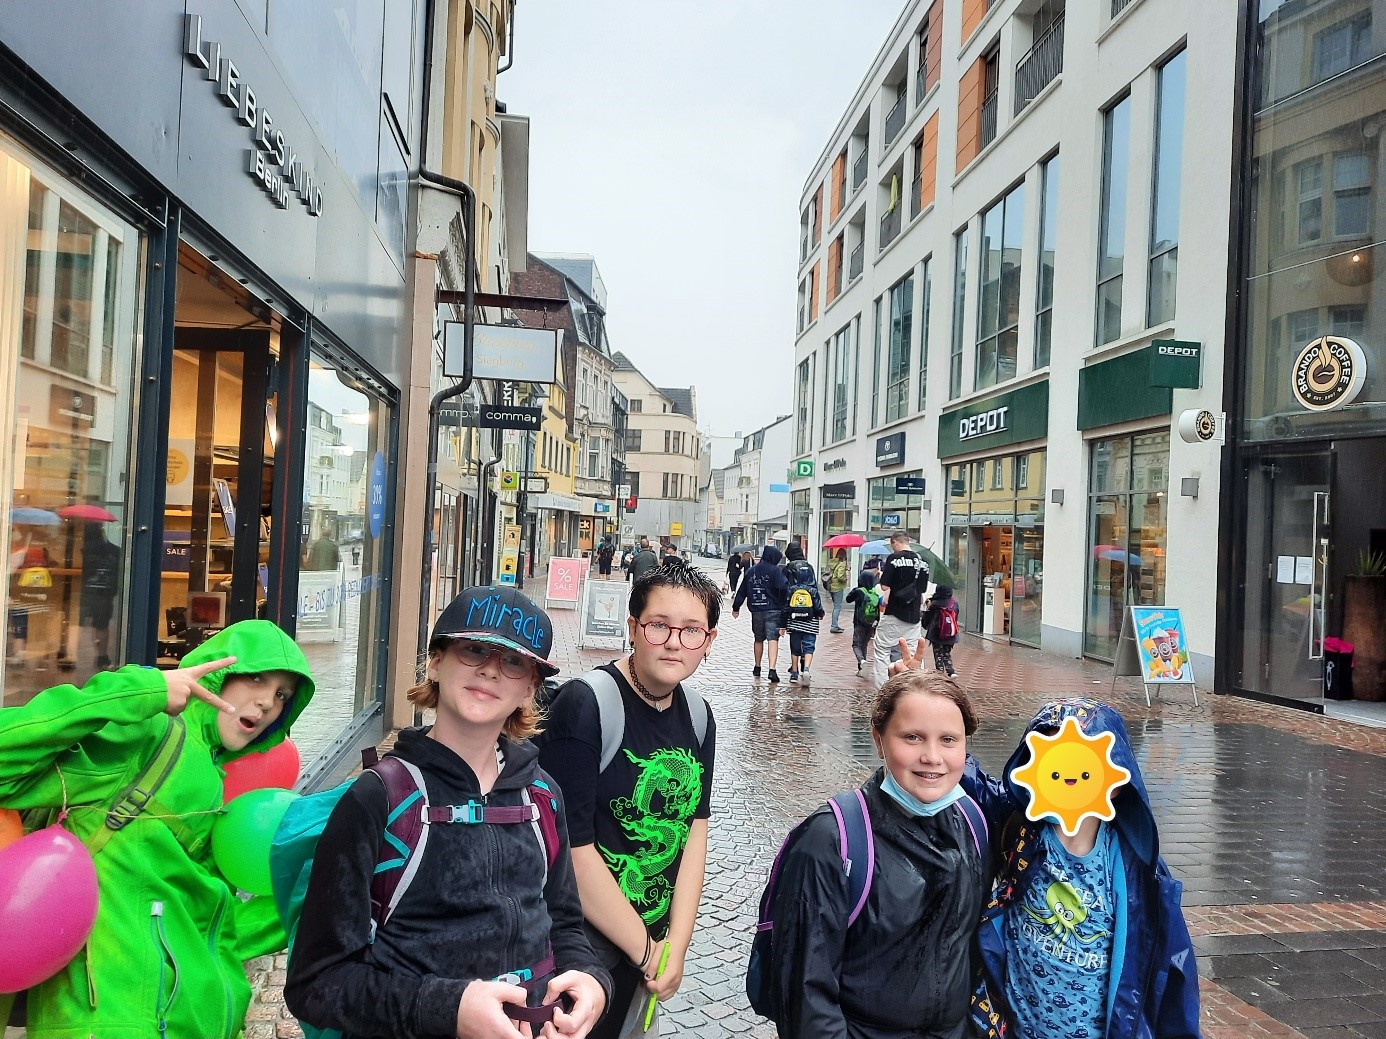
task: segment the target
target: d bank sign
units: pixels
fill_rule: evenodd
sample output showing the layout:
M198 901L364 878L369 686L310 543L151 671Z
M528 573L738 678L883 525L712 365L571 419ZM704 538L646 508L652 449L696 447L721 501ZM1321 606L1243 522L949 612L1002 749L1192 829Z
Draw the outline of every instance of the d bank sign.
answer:
M236 121L251 129L251 146L247 154L247 172L280 209L288 207L290 193L294 194L312 217L320 216L322 209L322 192L281 129L276 129L270 110L258 105L254 89L241 79L238 68L229 56L222 54L221 43L202 40L202 20L200 15L184 14L184 52L189 63L205 71L220 100L232 110Z

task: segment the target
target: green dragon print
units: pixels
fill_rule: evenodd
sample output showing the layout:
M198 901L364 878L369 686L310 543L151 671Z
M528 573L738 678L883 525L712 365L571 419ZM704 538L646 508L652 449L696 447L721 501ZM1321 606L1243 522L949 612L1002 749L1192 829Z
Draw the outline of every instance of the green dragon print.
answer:
M635 848L633 854L614 852L598 846L624 894L648 925L666 917L672 897L672 886L663 872L676 861L686 842L692 817L703 797L703 765L686 749L664 748L642 759L627 749L624 753L637 768L637 777L631 796L614 799L610 805L614 817Z
M1044 915L1037 913L1028 906L1023 906L1024 911L1037 921L1050 927L1055 938L1061 939L1071 938L1082 944L1087 945L1107 936L1107 931L1099 932L1085 939L1077 934L1077 927L1087 920L1088 911L1078 893L1067 882L1056 882L1047 887L1045 899L1049 912Z

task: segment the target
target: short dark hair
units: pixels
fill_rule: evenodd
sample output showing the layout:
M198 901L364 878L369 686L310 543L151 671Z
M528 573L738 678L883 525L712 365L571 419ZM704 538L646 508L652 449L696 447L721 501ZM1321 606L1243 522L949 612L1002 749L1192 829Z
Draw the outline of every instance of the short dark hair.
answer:
M629 616L638 619L643 613L650 594L654 589L664 587L688 590L705 605L710 630L716 628L720 618L721 604L721 590L702 570L690 565L679 559L668 559L652 569L634 582L629 601Z
M897 530L890 535L890 542L895 543L900 542L908 545L911 539L907 531Z
M936 695L952 701L959 709L963 719L965 735L970 736L976 731L978 723L977 716L966 691L955 680L938 672L927 672L916 670L909 670L889 678L881 688L871 716L872 727L875 732L883 734L893 716L899 701L905 694L916 693Z

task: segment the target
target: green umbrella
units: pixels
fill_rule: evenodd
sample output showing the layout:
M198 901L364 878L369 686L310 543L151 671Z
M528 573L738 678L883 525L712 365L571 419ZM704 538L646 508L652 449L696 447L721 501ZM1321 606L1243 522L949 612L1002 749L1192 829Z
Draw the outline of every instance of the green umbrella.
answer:
M936 584L956 588L956 578L952 571L934 551L912 540L909 547L929 565L931 580ZM887 555L892 551L888 539L889 533L883 539L869 542L860 548L861 553L866 556L877 555Z

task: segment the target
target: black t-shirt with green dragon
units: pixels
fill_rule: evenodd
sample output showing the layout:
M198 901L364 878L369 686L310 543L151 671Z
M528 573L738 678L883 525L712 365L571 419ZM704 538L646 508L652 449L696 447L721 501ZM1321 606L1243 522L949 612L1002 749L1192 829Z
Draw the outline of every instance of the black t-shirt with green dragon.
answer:
M664 712L656 709L635 692L613 664L602 668L615 678L625 705L626 720L621 746L608 768L599 774L601 737L596 699L585 683L570 680L557 694L539 737L540 763L562 788L571 845L595 844L625 894L657 939L665 936L675 881L692 820L709 818L715 747L715 725L709 713L707 736L699 748L683 690L676 691L674 704Z

